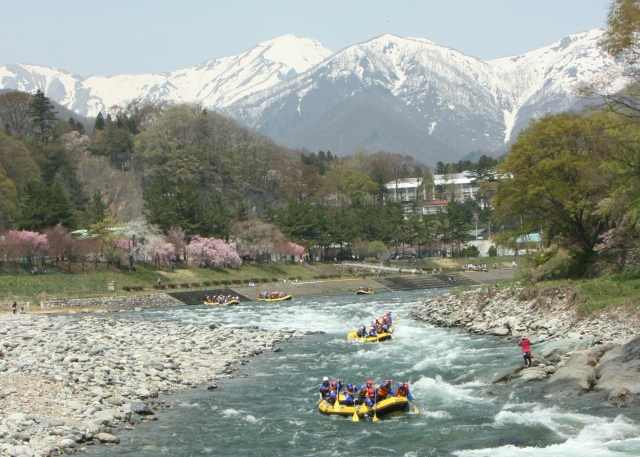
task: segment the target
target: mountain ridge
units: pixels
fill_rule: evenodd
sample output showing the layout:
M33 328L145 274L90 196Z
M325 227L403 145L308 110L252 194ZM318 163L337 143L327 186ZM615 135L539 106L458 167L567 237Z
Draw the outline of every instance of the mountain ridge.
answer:
M573 108L579 101L575 90L603 72L617 69L617 64L597 47L601 28L574 34L527 53L484 61L424 38L384 34L365 42L354 44L334 53L315 40L291 34L265 41L239 54L209 60L188 68L155 74L100 76L72 75L61 70L31 65L12 64L0 67L0 87L33 92L40 88L52 99L80 114L93 115L137 97L151 101L164 100L177 103L197 101L260 130L289 147L331 151L339 155L350 154L355 148L364 147L371 152L382 149L409 154L422 161L451 160L473 151L502 152L515 136L532 118Z

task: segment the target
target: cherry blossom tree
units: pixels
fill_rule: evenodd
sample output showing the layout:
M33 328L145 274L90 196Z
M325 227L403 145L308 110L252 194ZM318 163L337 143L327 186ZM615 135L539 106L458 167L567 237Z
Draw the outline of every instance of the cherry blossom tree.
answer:
M167 243L171 243L174 247L174 252L179 261L179 254L182 253L185 261L187 260L187 244L185 241L185 231L179 228L177 229L172 229L168 231L165 240Z
M154 259L155 264L168 265L175 257L175 246L171 243L167 242L158 236L148 241L144 248L144 255Z
M303 246L291 242L287 242L285 248L288 255L295 256L300 256L304 253L305 249Z
M7 232L4 239L6 255L10 258L17 264L21 258L26 258L30 265L33 259L41 257L49 250L49 244L46 235L31 231L24 230L16 231L12 231Z
M195 235L192 239L188 246L189 255L194 260L199 263L219 268L227 266L240 266L242 262L236 251L236 243L225 243L222 239L206 238Z
M66 228L59 223L52 228L46 231L46 237L49 244L49 255L54 257L57 268L59 260L64 260L65 257L69 259L69 271L71 268L71 257L74 253L75 244L75 240L67 228Z

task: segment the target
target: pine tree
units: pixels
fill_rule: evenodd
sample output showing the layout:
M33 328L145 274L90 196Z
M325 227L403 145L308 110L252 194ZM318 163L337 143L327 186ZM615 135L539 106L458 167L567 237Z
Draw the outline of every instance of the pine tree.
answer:
M51 186L39 181L33 181L28 183L24 190L24 197L18 214L14 222L20 229L40 231L54 226L59 223L73 229L76 225L75 215L72 207L64 190L59 182L54 182Z
M32 118L32 124L34 125L35 135L39 145L43 146L49 143L52 138L52 136L56 120L54 106L48 97L47 98L39 88L29 102L29 114Z
M94 125L94 130L104 130L105 126L105 121L102 112L99 112L96 118Z
M110 210L108 206L104 201L104 197L101 191L98 188L93 194L90 206L91 222L93 224L99 223L103 221L111 215Z

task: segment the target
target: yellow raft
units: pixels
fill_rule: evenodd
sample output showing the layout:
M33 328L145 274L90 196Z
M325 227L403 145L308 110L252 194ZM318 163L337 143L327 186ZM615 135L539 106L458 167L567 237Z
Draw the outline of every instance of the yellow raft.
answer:
M381 401L374 407L370 407L365 405L349 406L342 404L344 400L344 396L340 395L341 404L338 410L335 409L335 405L323 400L318 404L318 408L321 413L329 415L337 415L349 417L353 417L355 411L360 418L368 415L373 416L375 410L376 416L381 417L389 414L402 412L408 410L409 404L407 397L391 397Z
M392 333L394 329L395 321L392 325L389 333L382 333L375 337L367 336L369 337L358 337L356 332L352 332L348 333L347 338L348 341L359 341L363 343L366 342L379 342L387 340L392 338Z
M207 306L217 306L222 307L227 306L238 305L240 301L236 300L231 300L223 303L212 302L210 303L206 302L202 303Z
M357 290L356 293L356 295L364 295L362 294L371 295L376 293L372 290L368 291L362 290Z
M273 302L281 301L290 300L292 299L292 295L288 294L280 298L267 298L269 299L258 298L258 301Z

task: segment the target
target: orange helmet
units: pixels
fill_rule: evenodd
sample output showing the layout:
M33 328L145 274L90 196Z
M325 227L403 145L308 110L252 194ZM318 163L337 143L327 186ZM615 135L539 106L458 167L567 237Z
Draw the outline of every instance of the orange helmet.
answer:
M369 379L369 380L366 381L366 385L369 386L371 386L373 383L373 381Z
M337 386L337 382L336 381L332 381L331 384L332 387L336 387Z

